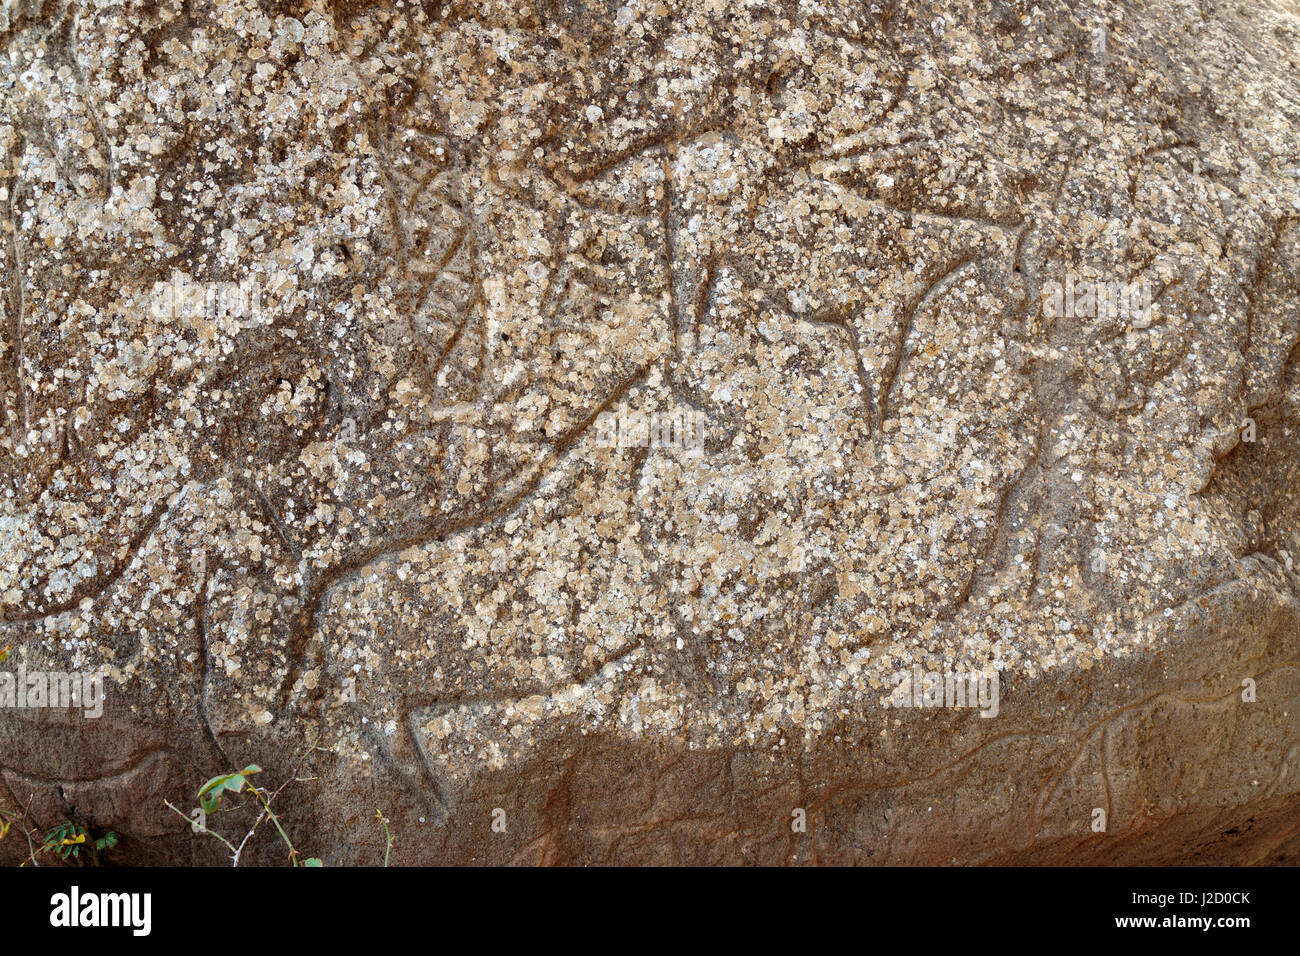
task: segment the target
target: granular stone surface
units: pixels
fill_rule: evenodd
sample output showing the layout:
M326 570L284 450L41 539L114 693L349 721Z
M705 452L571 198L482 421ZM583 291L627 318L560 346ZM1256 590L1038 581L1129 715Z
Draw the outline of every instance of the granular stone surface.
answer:
M182 821L205 779L256 762L302 852L335 866L382 860L381 806L396 839L395 863L1295 863L1300 832L1300 12L1293 3L833 2L103 2L5 1L0 8L0 644L3 670L103 675L103 714L37 704L0 706L0 806L41 832L67 818L122 835L115 860L229 864L224 849ZM285 848L261 832L244 861L283 864ZM28 847L5 840L0 859L21 861Z

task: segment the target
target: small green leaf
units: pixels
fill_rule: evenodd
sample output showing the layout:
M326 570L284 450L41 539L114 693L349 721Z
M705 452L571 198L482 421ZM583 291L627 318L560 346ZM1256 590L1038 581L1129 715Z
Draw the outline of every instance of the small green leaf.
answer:
M309 858L304 861L303 866L306 867L323 867L323 862L318 858Z
M209 780L198 792L201 806L205 813L214 812L219 805L224 792L228 791L236 793L241 792L246 782L247 776L261 772L261 768L255 764L249 764L243 771L224 774Z

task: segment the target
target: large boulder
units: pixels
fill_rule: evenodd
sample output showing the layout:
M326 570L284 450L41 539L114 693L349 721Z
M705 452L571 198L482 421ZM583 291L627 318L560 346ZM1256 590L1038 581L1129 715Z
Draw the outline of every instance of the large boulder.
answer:
M380 863L390 828L394 863L1282 863L1300 853L1300 87L1294 3L838 2L210 3L8 1L0 18L0 252L4 257L0 365L0 671L103 680L103 706L0 706L0 807L16 821L0 861L27 857L26 841L67 819L122 838L105 858L124 863L231 863L228 851L183 820L205 779L255 763L295 846L329 865ZM284 846L260 828L239 862L284 863ZM211 825L239 839L257 817L248 799Z

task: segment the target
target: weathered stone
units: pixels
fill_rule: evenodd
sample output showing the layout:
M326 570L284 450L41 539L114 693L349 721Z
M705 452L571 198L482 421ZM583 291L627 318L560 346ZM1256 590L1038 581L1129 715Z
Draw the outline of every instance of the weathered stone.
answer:
M4 258L0 537L0 668L106 674L105 711L0 706L0 805L36 833L67 819L122 834L118 861L229 863L228 853L180 819L207 778L257 762L272 792L308 757L275 802L299 849L332 865L379 862L389 818L396 863L690 863L1294 862L1300 846L1300 305L1300 18L1293 3L677 3L68 3L8 0L0 20L0 214ZM997 675L966 708L917 707L900 674ZM240 862L283 862L274 833L260 830ZM0 860L26 857L22 837L0 840Z

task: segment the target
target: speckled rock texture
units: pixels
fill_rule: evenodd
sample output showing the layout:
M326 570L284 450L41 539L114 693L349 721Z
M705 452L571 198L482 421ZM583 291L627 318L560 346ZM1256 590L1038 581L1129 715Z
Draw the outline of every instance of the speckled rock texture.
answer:
M104 716L69 708L0 707L0 805L40 832L67 818L122 835L114 861L229 864L228 853L178 817L207 777L256 762L273 790L318 742L276 803L295 844L327 865L380 863L385 842L376 807L392 822L394 863L1296 863L1300 846L1300 18L1293 3L953 0L949 2L294 2L290 1L0 2L0 647L12 646L0 669L105 674ZM997 674L997 708L898 707L899 673ZM269 826L250 843L245 863L285 863ZM1096 294L1088 288L1140 291L1141 307ZM0 839L0 861L20 862L27 843Z

